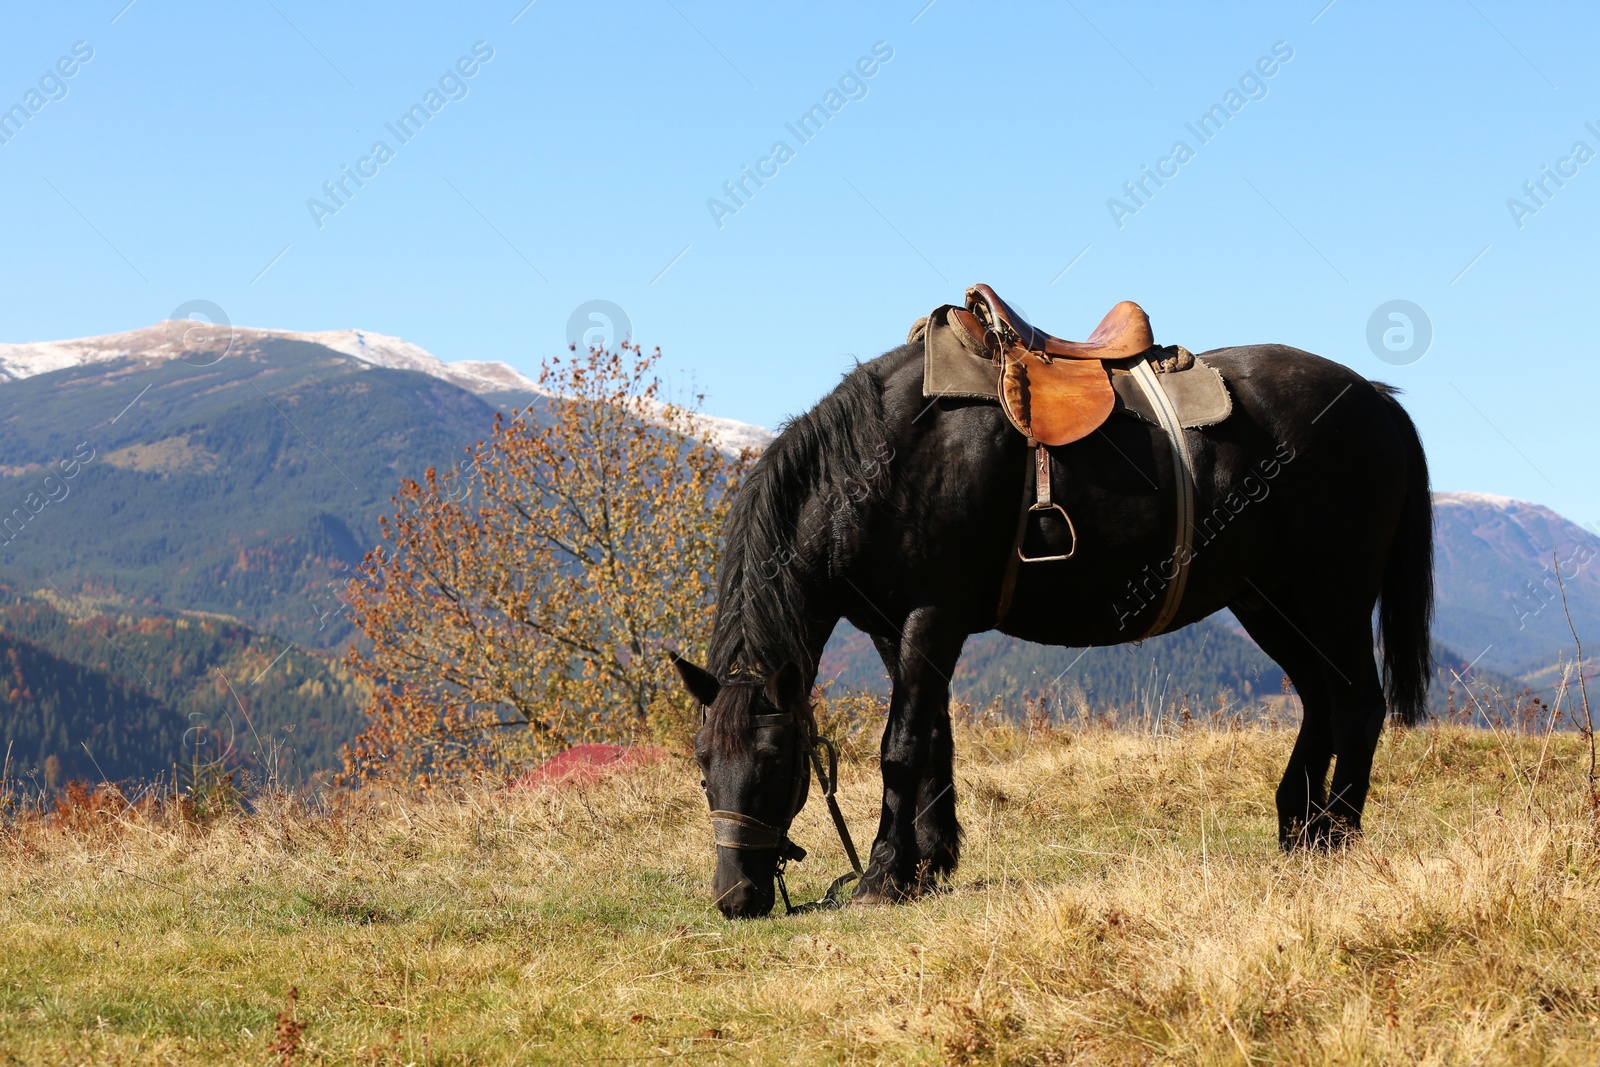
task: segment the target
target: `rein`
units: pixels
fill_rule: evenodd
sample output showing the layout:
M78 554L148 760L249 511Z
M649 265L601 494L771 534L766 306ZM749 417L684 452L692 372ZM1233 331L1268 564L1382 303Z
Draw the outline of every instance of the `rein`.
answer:
M797 750L797 762L804 761L805 767L797 768L795 793L789 818L791 822L803 804L803 793L809 784L809 774L815 773L835 827L853 870L834 880L819 900L796 906L791 902L784 876L788 861L801 862L809 853L788 837L787 826L780 828L736 812L717 810L710 813L715 845L742 850L777 849L776 881L788 914L843 906L842 890L851 882L860 878L863 872L854 843L836 797L838 778L838 748L831 739L819 736L809 715L804 720L786 712L772 715L751 716L751 729L780 726L793 722L801 729L802 741ZM822 750L827 751L827 762L823 761Z

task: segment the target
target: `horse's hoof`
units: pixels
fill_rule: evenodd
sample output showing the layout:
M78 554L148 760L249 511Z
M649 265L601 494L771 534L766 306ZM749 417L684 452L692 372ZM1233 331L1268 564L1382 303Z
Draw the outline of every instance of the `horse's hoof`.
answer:
M903 903L913 895L905 884L889 875L875 875L869 870L868 874L856 887L851 895L851 904L868 905L889 905Z
M931 877L913 877L906 878L885 877L860 884L852 895L852 903L889 905L908 903L925 895L948 892L950 888Z
M1341 849L1353 843L1360 838L1362 833L1359 823L1353 823L1346 819L1323 814L1304 824L1298 818L1287 824L1280 824L1280 848L1287 853L1302 851L1330 852Z
M869 871L867 876L860 881L851 894L851 903L855 905L886 905L898 903L905 899L903 890L892 877L881 875L876 877Z

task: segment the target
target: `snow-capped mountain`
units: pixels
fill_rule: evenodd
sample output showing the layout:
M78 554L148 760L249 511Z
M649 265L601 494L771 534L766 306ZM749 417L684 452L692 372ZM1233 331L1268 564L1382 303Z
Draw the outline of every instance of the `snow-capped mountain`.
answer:
M418 371L482 392L489 386L541 391L535 382L503 364L470 363L448 364L404 339L358 330L307 332L214 325L190 320L170 320L132 331L73 339L0 345L0 379L20 379L69 367L139 356L154 360L192 358L198 353L214 359L235 347L270 339L294 340L317 344L377 366ZM486 377L481 368L498 368Z
M191 320L169 320L139 330L69 340L0 344L0 382L23 379L72 367L132 358L213 362L238 348L270 340L288 340L315 344L374 366L417 372L441 379L480 396L513 393L553 395L536 381L503 363L490 361L443 361L419 346L397 337L354 329L310 332L214 325ZM744 447L760 448L771 440L771 434L761 427L718 416L700 415L701 421L721 447L732 452Z

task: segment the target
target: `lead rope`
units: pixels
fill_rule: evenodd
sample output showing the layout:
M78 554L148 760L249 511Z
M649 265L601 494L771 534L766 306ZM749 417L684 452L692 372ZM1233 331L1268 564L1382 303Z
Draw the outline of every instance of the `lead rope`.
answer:
M817 901L796 906L792 904L785 881L786 866L793 852L799 852L798 860L806 854L785 837L776 870L776 880L787 914L801 914L812 911L843 907L846 901L842 894L847 885L863 877L863 869L846 822L836 798L838 753L837 746L831 739L819 736L809 723L801 723L805 732L811 767L816 774L832 819L853 870L835 879ZM829 758L825 767L818 748L826 748Z
M788 893L784 876L788 858L786 855L780 857L776 870L776 880L787 914L793 914L796 910L792 904Z
M836 798L838 752L837 747L831 739L818 736L813 732L811 736L810 753L813 765L823 789L823 794L833 821L851 864L855 878L861 878L864 872L845 820ZM828 771L824 773L821 757L817 750L819 746L826 748L829 754Z

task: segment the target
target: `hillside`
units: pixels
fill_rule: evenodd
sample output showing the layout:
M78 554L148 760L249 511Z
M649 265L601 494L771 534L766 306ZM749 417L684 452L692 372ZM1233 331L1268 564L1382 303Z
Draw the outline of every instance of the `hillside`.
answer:
M328 583L346 572L378 538L376 519L401 478L455 462L492 424L493 408L457 386L414 371L380 369L306 342L270 339L241 346L214 365L195 367L178 360L149 362L134 358L68 368L0 385L0 501L11 503L9 537L0 547L0 575L137 606L221 612L304 645L332 646L348 633ZM49 498L45 481L67 456L81 459L80 469ZM46 500L35 516L25 502L32 492Z
M537 419L551 400L535 383L500 363L444 363L404 341L352 330L308 335L241 329L185 346L167 323L127 334L29 345L0 345L0 382L0 579L87 593L109 603L139 608L202 610L225 614L304 646L334 647L350 636L339 610L337 584L379 538L377 521L402 478L458 463L466 447L490 434L495 411L531 409ZM766 438L760 428L708 416L706 424L728 448Z
M283 783L307 783L338 768L340 748L363 724L361 692L343 666L230 621L191 614L144 616L93 611L75 603L21 595L0 587L0 671L0 737L13 745L11 775L55 787L70 780L146 780L198 762L247 771L259 779L276 774ZM59 770L46 768L52 756Z
M1559 654L1571 655L1572 641L1555 577L1557 559L1573 619L1581 636L1600 639L1600 535L1539 505L1484 493L1437 493L1435 499L1438 600L1435 637L1488 666L1515 675L1547 673Z
M504 363L470 360L444 361L417 345L396 337L355 329L308 332L215 325L185 319L171 320L129 332L59 341L0 344L0 381L28 378L70 368L91 368L97 364L118 364L130 359L146 364L178 361L201 369L243 352L288 341L324 350L329 356L351 360L376 368L419 373L449 383L480 397L498 410L521 408L553 395L539 383ZM763 427L704 413L697 418L719 444L730 451L763 445L771 436Z
M269 797L254 814L226 813L199 824L159 810L78 809L52 822L12 822L0 850L0 879L26 890L0 895L0 1054L20 1063L251 1064L891 1063L896 1064L1593 1064L1600 1056L1600 863L1584 803L1579 742L1440 727L1386 733L1375 760L1365 843L1337 855L1281 855L1269 810L1294 735L1288 730L1185 730L1156 737L1098 729L1030 732L967 722L957 726L957 808L966 832L962 863L947 892L906 905L725 922L710 901L711 836L693 764L676 756L588 786L422 800L391 795L315 811ZM793 831L812 855L790 869L794 898L811 901L847 863L814 793ZM860 843L876 823L881 788L873 761L842 765L840 803Z
M54 790L72 781L98 782L152 777L180 761L184 734L189 724L175 710L138 688L107 674L49 653L33 642L0 631L0 737L6 746L4 777L22 782L25 791Z

